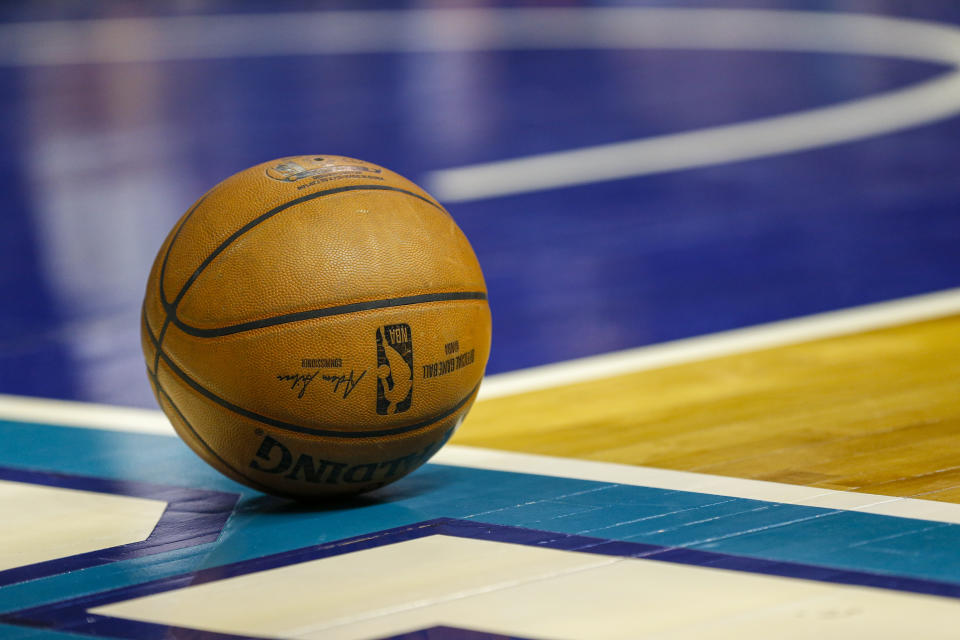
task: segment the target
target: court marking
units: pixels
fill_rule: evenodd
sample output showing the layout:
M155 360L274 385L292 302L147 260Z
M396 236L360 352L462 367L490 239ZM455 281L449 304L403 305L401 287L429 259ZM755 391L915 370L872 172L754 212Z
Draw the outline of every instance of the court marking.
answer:
M218 539L241 494L209 490L109 479L56 472L0 467L0 480L164 501L166 508L147 538L140 541L29 564L0 571L0 587L128 559L157 554L176 549L214 542Z
M617 352L485 377L477 401L628 373L875 329L960 313L960 288L897 300ZM960 523L960 504L841 491L673 470L498 451L447 444L431 459L431 463L617 483L853 511L949 523ZM159 411L64 401L0 395L0 419L16 421L171 436L176 435L166 417Z
M327 543L305 547L242 561L19 610L0 616L0 622L123 638L164 637L170 633L199 638L224 638L216 631L179 627L98 613L105 606L148 596L284 567L436 535L491 541L611 557L615 563L630 560L651 561L852 586L866 587L960 599L960 585L954 583L825 567L803 563L766 560L718 552L615 540L447 518L431 520ZM391 637L415 639L424 637L421 630Z
M478 396L478 401L637 372L821 339L835 337L943 317L960 313L960 288L925 294L711 334L639 347L487 376L483 380ZM172 436L173 431L163 414L156 410L0 394L0 419Z
M464 467L620 484L788 504L858 512L960 525L960 504L845 491L660 468L522 453L448 444L431 459L430 463Z
M680 133L434 171L426 176L426 187L443 202L466 201L773 156L860 140L952 117L960 112L960 29L948 24L868 14L738 9L632 7L628 8L545 8L346 11L29 22L0 25L0 66L27 66L122 63L173 60L323 54L563 49L672 49L798 51L889 57L947 65L950 70L931 80L909 87L818 109Z
M440 170L428 174L425 187L443 202L461 202L735 162L825 147L869 138L956 116L960 111L960 29L950 25L871 15L759 10L634 8L616 9L565 10L525 23L526 13L516 17L521 24L529 24L531 39L538 29L558 36L564 46L614 46L624 48L758 50L763 51L804 51L893 57L948 65L952 69L933 79L912 86L830 106L751 121L646 138ZM589 25L589 29L576 29L577 22Z
M748 327L650 345L488 376L484 380L478 397L478 401L637 372L811 341L880 329L953 315L960 313L960 288L956 288L883 302L865 305Z

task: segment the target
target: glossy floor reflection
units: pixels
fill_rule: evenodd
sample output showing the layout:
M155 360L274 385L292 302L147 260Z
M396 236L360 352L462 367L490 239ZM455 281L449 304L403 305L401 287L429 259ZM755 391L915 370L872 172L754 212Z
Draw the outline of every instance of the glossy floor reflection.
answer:
M60 23L46 47L39 47L21 21L50 17L50 6L8 5L0 67L3 212L0 265L0 392L154 406L138 353L137 317L148 265L166 232L195 198L221 179L246 166L272 157L316 152L352 155L383 164L423 183L436 170L742 122L832 105L908 88L949 72L943 66L902 58L786 51L484 48L430 52L414 50L261 55L256 41L232 43L234 56L173 59L157 42L176 36L189 48L197 30L148 16L104 26L86 45L84 22ZM491 373L951 287L960 277L957 160L958 119L952 118L862 141L725 165L451 204L450 209L474 244L487 276L495 321ZM898 7L904 17L960 20L955 8ZM137 15L142 9L110 3L82 10L93 18ZM886 11L885 3L834 3L828 9ZM58 45L72 52L71 62L43 63ZM96 62L102 51L128 52L132 61ZM387 15L402 29L413 23L401 12ZM213 4L184 15L219 11ZM800 2L790 8L825 9Z

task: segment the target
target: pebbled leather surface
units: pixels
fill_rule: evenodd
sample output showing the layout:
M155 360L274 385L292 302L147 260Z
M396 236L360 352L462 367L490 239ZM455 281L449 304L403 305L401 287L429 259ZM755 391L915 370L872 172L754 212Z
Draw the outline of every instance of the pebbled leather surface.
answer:
M145 295L142 333L145 358L161 405L181 435L201 457L234 478L263 490L301 496L366 490L396 479L426 461L462 420L480 382L490 350L490 318L482 272L468 241L445 210L415 184L377 165L335 156L305 156L275 160L252 167L221 182L188 211L169 235L155 260Z

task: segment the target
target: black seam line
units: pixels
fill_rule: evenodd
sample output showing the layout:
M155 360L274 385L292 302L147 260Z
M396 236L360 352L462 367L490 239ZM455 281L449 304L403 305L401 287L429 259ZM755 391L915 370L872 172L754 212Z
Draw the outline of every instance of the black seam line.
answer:
M371 310L435 302L467 300L487 300L486 292L447 292L425 294L353 303L331 307L301 311L223 327L209 328L199 328L186 324L176 316L172 316L172 322L183 332L194 337L209 338L219 337L272 326L306 320Z
M310 200L344 192L368 190L391 191L409 195L425 202L441 211L445 211L429 199L410 191L386 185L374 185L366 184L340 187L317 192L300 197L280 205L255 218L233 233L208 255L187 280L174 300L168 304L164 299L164 306L170 314L175 316L175 310L193 283L211 262L231 244L238 238L263 222L277 214L289 208Z
M267 493L272 493L271 489L245 474L221 457L200 435L185 416L159 381L159 371L152 372L147 368L148 375L155 388L167 401L185 426L209 454L240 477L248 481L252 487ZM149 324L144 315L144 326L152 342L156 345L157 341Z
M177 227L164 255L157 285L159 290L161 305L164 310L164 321L156 341L156 353L153 370L154 376L158 376L161 346L171 321L171 315L164 289L165 272L170 254L175 243L181 232L194 213L208 197L209 192L202 196L183 218ZM148 332L152 333L146 320L146 300L144 300L143 313L144 321L147 326ZM157 388L162 390L157 379ZM172 406L172 400L168 398Z
M203 195L187 213L177 227L164 255L161 266L158 285L162 305L166 308L169 303L166 299L164 288L165 272L167 265L169 256L176 241L185 225L194 213L207 198L209 193Z
M155 348L153 370L148 365L147 369L148 373L155 381L159 370L160 350L165 333L171 322L170 316L165 314L163 324L158 337L155 337L147 316L146 299L142 302L141 314L142 322L151 341Z
M195 438L209 454L238 476L245 479L252 487L266 493L273 493L274 490L258 482L246 474L240 472L237 468L226 461L214 450L209 445L198 433L186 418L160 383L156 376L151 375L158 391L166 400L176 413L182 422Z
M422 429L446 418L455 413L466 404L479 388L479 383L454 406L441 414L411 425L373 431L356 431L344 429L316 429L278 420L264 416L238 406L215 394L198 383L178 367L166 353L159 349L155 338L148 324L145 323L148 335L160 354L168 368L196 391L210 400L231 411L245 417L282 430L321 436L345 438L366 438L400 434Z
M153 370L153 374L156 376L159 370L160 350L166 332L171 322L170 316L166 315L160 332L155 342L156 346ZM144 321L146 324L146 317L144 314ZM149 325L148 330L149 332ZM152 338L152 331L151 336Z

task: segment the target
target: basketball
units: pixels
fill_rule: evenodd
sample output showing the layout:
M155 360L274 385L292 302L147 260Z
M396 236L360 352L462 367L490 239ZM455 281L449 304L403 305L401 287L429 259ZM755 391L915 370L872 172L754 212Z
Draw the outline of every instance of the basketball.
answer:
M491 323L483 274L469 242L446 210L416 184L378 165L340 156L297 156L256 165L227 178L199 199L180 219L161 246L148 279L141 319L143 353L154 394L179 435L202 459L232 479L264 492L301 499L369 491L397 480L426 462L452 435L475 400L490 349Z

